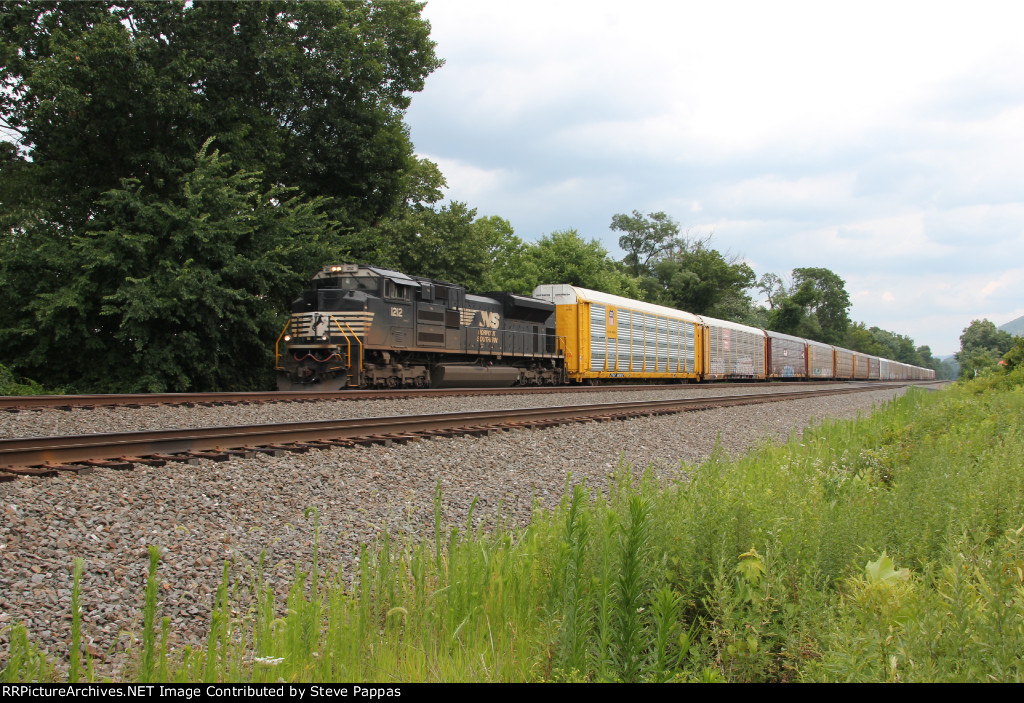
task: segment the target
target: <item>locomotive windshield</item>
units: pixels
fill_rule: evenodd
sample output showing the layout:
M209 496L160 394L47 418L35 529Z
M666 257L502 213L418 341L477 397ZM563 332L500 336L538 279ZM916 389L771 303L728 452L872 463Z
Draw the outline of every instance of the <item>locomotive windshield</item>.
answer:
M342 276L340 277L323 278L314 280L317 289L336 289L356 291L364 291L377 292L379 278L360 276L362 277Z
M378 279L370 277L342 277L340 287L345 290L364 291L377 291Z

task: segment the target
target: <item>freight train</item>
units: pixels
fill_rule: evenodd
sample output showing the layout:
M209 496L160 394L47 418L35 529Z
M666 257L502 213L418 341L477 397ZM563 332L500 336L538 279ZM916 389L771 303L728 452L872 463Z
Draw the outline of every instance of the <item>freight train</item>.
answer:
M811 380L933 380L934 371L817 342L569 285L540 285L528 297L500 291L473 296L461 286L366 265L342 264L324 267L293 304L291 316L274 349L280 390L332 390L373 387L462 387L550 385L612 381Z

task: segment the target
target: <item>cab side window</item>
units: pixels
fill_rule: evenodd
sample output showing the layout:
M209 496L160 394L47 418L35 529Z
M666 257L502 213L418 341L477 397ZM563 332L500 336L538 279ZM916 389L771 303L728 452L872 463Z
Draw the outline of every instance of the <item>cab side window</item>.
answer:
M385 280L384 293L386 298L409 301L411 300L411 288L408 286L397 285L393 280Z

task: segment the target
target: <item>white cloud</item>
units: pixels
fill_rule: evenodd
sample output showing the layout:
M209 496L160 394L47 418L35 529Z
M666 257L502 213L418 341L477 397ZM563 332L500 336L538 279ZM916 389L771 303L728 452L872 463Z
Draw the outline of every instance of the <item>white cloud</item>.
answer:
M798 266L825 266L844 276L855 295L856 319L909 335L939 351L953 351L962 328L977 316L1019 316L1024 238L1024 44L1018 38L1024 7L1017 2L863 2L855 6L816 2L609 2L598 0L430 0L425 11L446 66L428 80L425 92L414 97L409 119L415 144L440 164L451 185L450 197L511 220L522 237L573 226L615 248L608 224L616 212L664 210L697 233L715 232L715 246L742 254L759 272L785 273Z
M438 165L444 175L448 185L447 191L455 199L470 202L502 188L506 188L514 181L514 177L509 171L502 169L486 169L455 159L427 154L419 154L418 156L428 159Z

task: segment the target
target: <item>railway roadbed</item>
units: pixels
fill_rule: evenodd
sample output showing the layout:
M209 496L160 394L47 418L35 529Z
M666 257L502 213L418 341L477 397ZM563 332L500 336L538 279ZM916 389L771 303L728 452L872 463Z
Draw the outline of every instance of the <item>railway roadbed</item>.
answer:
M162 466L138 464L133 471L96 470L86 477L64 472L52 478L23 477L0 485L0 651L6 651L12 623L25 623L32 641L58 660L67 656L73 558L86 558L82 597L83 641L101 677L119 673L127 646L138 647L149 544L162 551L159 575L159 616L170 618L170 647L203 646L215 597L227 561L239 594L246 593L261 563L266 585L283 601L297 568L310 569L316 530L321 568L353 574L359 546L386 531L413 540L432 534L436 490L441 487L440 516L442 530L466 525L471 513L473 526L526 524L536 508L553 508L567 485L584 482L591 491L605 492L617 471L650 469L662 478L684 477L690 466L718 451L737 455L765 441L781 441L820 418L853 418L903 392L899 388L635 418L618 422L565 424L541 431L517 431L378 446L335 447L302 453L235 455L220 463L169 461ZM320 527L315 527L308 508L316 508Z
M17 396L0 396L0 411L15 412L30 410L54 409L68 411L78 408L126 407L135 409L163 405L175 407L208 407L276 403L313 403L327 401L354 401L434 398L457 396L532 395L566 393L596 393L610 391L640 391L678 388L680 384L633 384L629 385L478 388L417 389L413 388L389 389L351 389L335 391L286 391L175 393L101 394ZM731 383L736 387L764 385L763 383Z
M5 439L0 441L0 479L14 475L54 476L60 473L90 471L94 468L129 469L137 464L159 465L176 460L197 461L203 459L222 461L232 457L357 445L402 443L440 436L476 435L521 428L534 429L568 423L593 423L730 406L756 404L794 399L867 392L901 384L858 384L809 389L801 388L732 395L705 395L698 397L541 407L526 407L427 414L227 426Z

